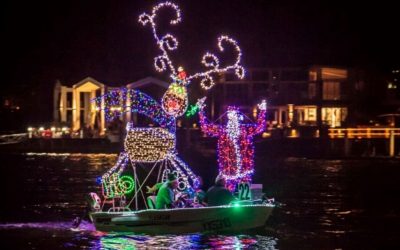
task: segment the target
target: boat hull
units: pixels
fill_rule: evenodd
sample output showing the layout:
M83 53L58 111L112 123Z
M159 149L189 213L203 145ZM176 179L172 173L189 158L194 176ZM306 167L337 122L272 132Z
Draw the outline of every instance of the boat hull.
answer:
M98 231L111 232L127 232L151 234L173 234L180 233L237 231L252 229L264 226L273 209L274 205L263 204L258 205L224 206L213 207L193 208L160 209L162 210L146 210L126 212L96 212L89 214Z

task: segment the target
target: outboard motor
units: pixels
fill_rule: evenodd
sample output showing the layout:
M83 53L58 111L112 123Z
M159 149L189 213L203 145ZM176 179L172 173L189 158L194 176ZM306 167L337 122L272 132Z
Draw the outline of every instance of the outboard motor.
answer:
M74 229L78 228L82 221L85 217L88 217L88 213L92 211L97 212L101 210L101 200L99 196L96 193L92 192L86 196L86 199L87 203L85 207L85 208L81 217L77 217L73 220L72 225L72 226Z
M99 196L96 193L92 192L89 195L88 203L91 211L95 211L96 212L100 211L101 207L101 200Z

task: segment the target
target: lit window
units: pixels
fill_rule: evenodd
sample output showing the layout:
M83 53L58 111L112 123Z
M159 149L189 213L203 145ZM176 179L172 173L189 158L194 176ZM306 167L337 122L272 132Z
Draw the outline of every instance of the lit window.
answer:
M304 120L307 121L316 121L316 115L317 111L316 113L316 108L307 108L306 107L305 112L306 110Z
M347 108L331 107L329 108L322 108L322 121L331 127L340 127L342 122L345 121L345 120L347 116Z
M340 98L340 82L332 81L324 81L323 84L323 99L326 100L339 100Z
M333 79L338 80L343 80L347 79L347 70L343 69L329 68L322 68L322 73L321 71L322 79L323 80L329 80Z

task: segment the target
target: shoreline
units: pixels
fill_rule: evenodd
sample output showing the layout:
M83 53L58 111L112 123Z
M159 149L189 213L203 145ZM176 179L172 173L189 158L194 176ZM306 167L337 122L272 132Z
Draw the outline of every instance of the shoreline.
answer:
M343 140L335 140L316 138L265 139L257 138L255 141L255 152L256 156L278 159L287 158L328 159L356 159L363 158L367 159L380 158L396 159L400 157L400 153L391 158L387 151L387 142L383 139L357 140L353 141L350 150ZM106 138L90 138L82 139L60 138L55 139L33 138L17 143L0 145L0 153L83 153L106 154L110 153L117 154L123 151L123 142L111 142ZM206 158L211 157L216 157L217 141L213 138L208 138L200 137L193 140L183 140L177 137L177 151L182 155L191 155L196 154Z

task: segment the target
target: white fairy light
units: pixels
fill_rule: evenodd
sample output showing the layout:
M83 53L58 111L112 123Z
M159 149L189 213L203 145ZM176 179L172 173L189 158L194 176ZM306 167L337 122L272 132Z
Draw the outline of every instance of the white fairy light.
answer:
M176 75L176 71L170 58L168 54L167 50L174 50L178 48L178 41L173 35L169 34L165 35L161 39L157 32L157 27L155 21L158 11L162 8L167 7L171 8L175 10L176 18L170 21L170 25L175 25L182 21L181 14L180 10L178 6L172 3L167 1L168 2L161 3L155 6L152 11L151 15L144 13L139 16L139 22L144 26L150 23L151 27L152 27L153 35L159 48L162 52L162 55L158 56L154 59L155 63L154 64L157 71L161 72L166 70L167 64L169 68L173 75Z
M172 161L175 166L179 166L183 167L184 170L189 177L193 182L194 189L195 187L196 189L200 182L198 178L192 171L186 163L179 158L176 154L176 152L172 153L174 154L170 154L171 157L174 161ZM191 187L190 183L188 186ZM175 160L176 163L174 163Z
M121 152L119 156L116 164L102 176L102 178L103 180L109 177L114 173L116 172L118 175L122 173L126 167L129 162L129 158L126 152Z
M241 65L241 59L242 55L241 50L236 40L233 39L225 35L223 35L218 38L218 47L221 53L225 50L223 43L227 43L232 45L237 53L235 63L222 68L221 69L218 57L208 52L202 57L202 64L210 69L204 72L199 72L187 77L188 82L193 79L200 78L202 79L200 83L201 87L207 90L213 87L215 84L212 74L219 74L224 73L231 70L234 70L235 74L238 78L243 79L245 74L245 70Z
M171 133L167 130L163 128L134 128L130 127L126 137L124 145L125 147L125 151L128 152L131 162L159 162L165 160L167 157L169 152L173 151L175 148L175 134Z
M203 56L202 60L202 64L206 66L207 67L211 67L218 68L219 66L219 59L215 55L208 52Z
M231 44L237 53L235 63L221 68L219 60L217 56L208 52L203 55L201 63L208 69L204 72L199 72L189 76L184 79L180 79L171 59L169 56L168 51L176 50L178 47L178 41L172 34L167 34L162 37L160 37L157 31L157 26L155 20L159 10L165 7L172 8L175 12L176 17L170 21L170 25L175 25L182 21L181 16L181 11L177 5L167 1L168 2L161 3L153 7L151 15L146 13L141 14L139 17L139 21L143 26L150 24L152 29L153 35L160 50L161 50L162 54L155 57L154 62L155 69L160 73L169 69L171 73L171 78L175 81L178 79L182 80L181 84L185 86L189 85L192 79L201 79L200 82L201 87L206 90L211 89L215 84L212 74L220 74L234 69L235 74L238 78L243 79L245 72L244 68L241 65L241 59L242 53L237 41L224 34L218 38L218 46L220 53L225 50L223 43Z
M240 146L239 139L238 141L241 132L240 129L239 115L237 110L233 109L229 110L228 109L227 117L228 115L228 121L226 127L226 129L228 137L232 143L234 148L236 160L236 174L234 179L238 178L238 175L240 175L242 171L242 162L240 150Z

